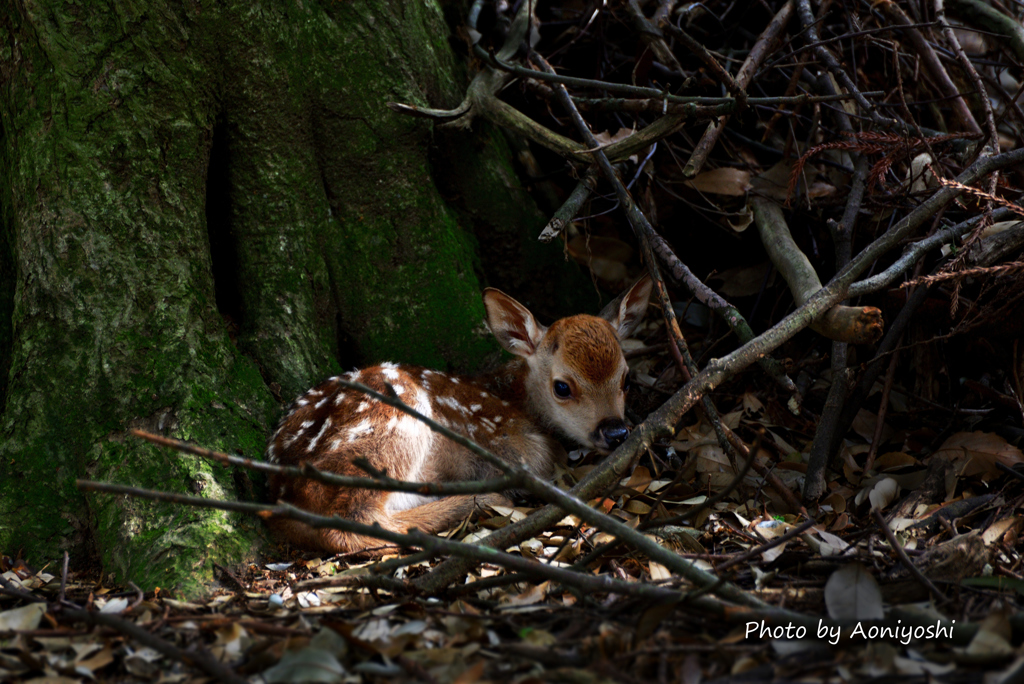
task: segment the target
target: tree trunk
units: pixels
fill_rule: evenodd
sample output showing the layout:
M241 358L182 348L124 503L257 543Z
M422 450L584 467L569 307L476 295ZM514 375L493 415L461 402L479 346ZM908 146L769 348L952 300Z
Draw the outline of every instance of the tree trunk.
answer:
M544 222L514 179L503 141L491 131L462 147L461 159L442 149L430 159L431 125L389 112L384 103L393 100L443 107L458 104L464 84L439 8L400 0L190 3L143 0L69 5L55 0L15 0L0 11L0 268L0 397L0 549L41 565L66 549L78 560L93 552L107 570L145 585L196 587L209 576L211 561L238 562L257 546L259 523L235 516L77 491L76 476L223 498L258 498L261 490L240 473L140 444L126 430L140 427L252 457L262 454L266 436L283 402L337 369L388 358L440 367L474 368L497 349L483 333L475 240L503 239L522 257Z

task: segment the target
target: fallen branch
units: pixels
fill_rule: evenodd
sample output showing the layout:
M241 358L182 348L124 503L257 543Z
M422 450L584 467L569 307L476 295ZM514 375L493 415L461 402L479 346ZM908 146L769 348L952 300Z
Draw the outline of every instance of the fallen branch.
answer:
M750 201L756 224L769 257L789 286L797 305L802 305L814 293L821 289L821 283L810 261L798 247L792 237L780 206L770 199L754 196ZM883 334L882 312L874 306L856 307L837 304L814 321L810 327L821 335L833 340L854 344L874 344Z

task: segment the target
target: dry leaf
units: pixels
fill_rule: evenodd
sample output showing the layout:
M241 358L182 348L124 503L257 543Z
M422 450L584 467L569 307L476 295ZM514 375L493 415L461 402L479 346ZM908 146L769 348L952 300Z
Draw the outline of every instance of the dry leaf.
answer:
M550 581L546 581L540 584L532 586L525 592L509 598L502 604L501 608L515 607L531 605L541 602L546 598L548 590L550 586Z
M521 634L524 641L531 645L546 648L550 648L558 643L558 639L554 635L547 631L533 628L526 628Z
M822 503L831 507L832 511L838 514L846 511L846 498L837 492L834 492L827 497L826 497Z
M1009 532L1014 538L1020 531L1024 518L1017 516L1011 517L996 521L986 529L982 536L983 542L987 545L993 544Z
M966 650L969 655L990 657L994 656L1005 657L1013 654L1014 650L1010 643L1011 637L1011 626L1009 620L1008 612L1005 608L994 612L983 620Z
M931 155L926 152L914 157L911 162L906 179L906 181L911 182L911 192L916 193L921 193L925 192L932 187L936 187L938 183L934 175L928 168L935 163Z
M22 607L0 612L0 632L19 630L17 631L33 630L37 628L46 610L46 603L38 602Z
M994 464L1001 463L1009 468L1024 461L1021 450L1007 443L1005 439L994 433L978 432L961 432L953 435L944 442L935 453L934 457L944 458L953 463L956 471L962 477L979 476L984 482L1001 474Z
M840 555L844 553L850 545L839 537L824 530L817 529L813 532L818 537L817 541L812 535L805 535L803 538L813 547L817 547L816 550L819 554L826 557Z
M882 619L884 615L882 604L882 595L876 582L867 569L859 563L851 563L839 569L830 576L825 587L824 596L829 616L834 620L860 621Z
M748 392L744 392L741 399L744 413L755 415L761 414L764 410L764 404L752 393Z
M637 515L647 515L651 510L651 506L636 499L630 499L623 507L624 510Z
M649 573L652 581L663 581L672 579L672 574L666 567L654 561L649 561Z
M594 134L594 137L600 146L604 147L617 142L624 140L634 133L634 129L630 128L621 127L615 134L610 133L610 131L605 131Z
M785 158L768 170L751 179L752 188L756 190L758 194L783 203L789 200L788 190L790 177L792 172L790 160Z
M648 469L643 466L637 466L628 480L622 483L624 487L636 490L638 492L643 493L652 481L652 477Z
M216 633L216 640L209 650L219 661L228 662L239 659L250 646L252 641L245 629L235 621L218 629Z
M90 651L88 657L76 661L75 665L76 669L83 668L92 673L105 667L114 661L114 656L109 644L102 647L98 652L94 652Z
M873 412L861 409L857 414L852 425L854 431L869 443L873 440L877 424L877 414ZM886 443L893 433L893 431L888 425L884 425L882 431L880 439L880 445Z
M626 279L628 274L626 264L632 255L632 248L627 244L614 238L577 234L567 243L566 248L570 256L579 263L586 266L600 279L610 287L616 290Z
M831 526L831 530L838 532L843 530L850 526L850 519L847 513L844 512L839 515Z
M836 188L832 184L822 181L813 181L808 189L807 188L806 194L809 198L814 199L830 196L836 192Z
M884 477L872 481L858 493L855 499L855 504L860 505L865 500L869 501L872 509L882 510L890 504L895 498L899 490L899 486L895 479L891 477Z
M674 612L677 604L670 602L655 603L644 611L637 623L636 632L636 638L638 641L647 638L652 635L666 618Z
M728 167L724 167L700 173L692 179L684 183L700 192L730 196L744 196L751 188L751 175L749 171Z
M744 232L754 221L753 213L749 206L745 206L740 212L729 214L723 217L723 221L735 232L740 233Z

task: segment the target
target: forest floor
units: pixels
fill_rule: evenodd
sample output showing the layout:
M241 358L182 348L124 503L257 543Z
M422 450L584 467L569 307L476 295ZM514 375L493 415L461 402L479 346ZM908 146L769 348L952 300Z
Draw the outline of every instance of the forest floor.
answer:
M696 520L651 531L658 543L735 584L764 603L791 613L734 607L731 614L712 614L701 606L609 591L601 593L511 572L497 564L478 564L461 583L429 596L417 591L413 581L438 563L427 559L389 574L407 590L382 589L360 581L371 574L375 562L349 557L315 557L279 549L269 561L231 570L219 566L211 595L187 601L170 593L110 585L94 575L32 569L7 559L3 584L13 590L0 598L0 679L39 682L244 680L274 682L414 681L435 682L517 681L534 682L866 681L896 677L930 681L980 681L981 673L1016 673L1021 663L1019 601L1024 589L1018 566L1024 489L1019 478L1002 474L994 464L1021 454L983 424L949 434L937 451L927 456L906 447L880 455L871 478L838 476L813 525L779 506L760 478L748 475L737 496L701 513ZM592 504L639 529L652 518L673 516L702 504L715 479L735 474L713 436L697 422L665 446L665 462L638 466L616 489ZM560 523L508 551L565 568L611 536L567 515ZM587 565L587 572L636 584L678 589L695 598L704 593L641 554L621 548ZM722 418L735 429L760 427L782 451L808 438L767 419L765 406L753 393L736 396L736 411ZM466 542L532 513L533 508L498 509L451 533ZM922 426L891 438L913 445L930 422L950 419L944 412L908 415L896 410L888 420ZM909 561L900 562L871 512L883 509L903 543ZM797 482L802 469L796 457L774 464L782 482ZM688 454L681 476L669 449ZM591 455L561 477L581 477ZM873 434L870 414L854 432ZM943 476L926 486L939 460ZM911 565L928 580L913 577Z

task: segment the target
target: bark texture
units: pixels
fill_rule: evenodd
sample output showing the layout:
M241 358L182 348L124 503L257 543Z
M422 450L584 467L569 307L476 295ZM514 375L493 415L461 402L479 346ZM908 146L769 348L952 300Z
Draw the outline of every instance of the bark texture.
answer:
M0 385L0 549L42 564L63 550L94 552L108 569L143 586L185 586L208 577L212 560L237 561L256 547L259 523L218 512L180 510L167 505L77 492L73 480L84 477L221 497L258 498L261 489L239 475L190 457L156 450L124 435L137 426L249 456L260 455L280 404L340 367L392 358L436 367L472 369L496 351L482 328L477 238L538 232L543 221L515 181L503 142L491 132L466 149L472 168L444 168L458 162L449 151L430 156L431 125L386 110L389 99L439 107L457 104L464 86L441 12L431 1L171 3L158 0L66 4L55 0L14 0L0 8Z

